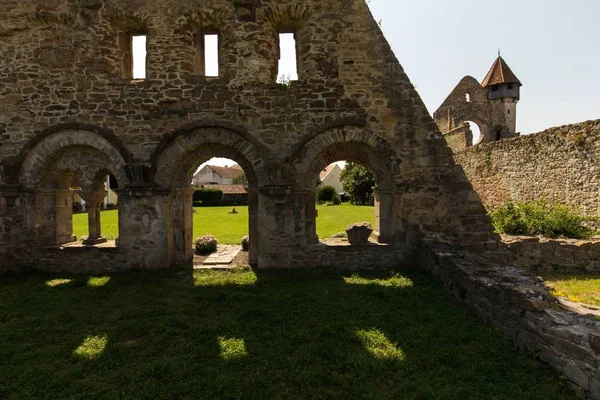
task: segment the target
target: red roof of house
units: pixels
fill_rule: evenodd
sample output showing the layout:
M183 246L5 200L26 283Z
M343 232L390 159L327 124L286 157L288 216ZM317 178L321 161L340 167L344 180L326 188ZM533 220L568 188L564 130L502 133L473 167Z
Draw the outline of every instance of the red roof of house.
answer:
M322 171L321 171L319 179L321 180L319 181L323 181L336 166L337 164L336 165L335 163L328 166Z
M234 178L240 175L244 172L243 171L236 163L237 167L237 169L235 166L231 167L224 167L208 165L209 169L210 168L223 178Z
M486 76L482 83L483 88L490 86L501 84L516 84L522 87L522 84L506 63L503 58L499 56L494 63L492 67Z
M234 195L238 195L247 194L247 191L244 185L218 185L206 184L201 186L206 189L212 189L221 190L226 196L227 194Z

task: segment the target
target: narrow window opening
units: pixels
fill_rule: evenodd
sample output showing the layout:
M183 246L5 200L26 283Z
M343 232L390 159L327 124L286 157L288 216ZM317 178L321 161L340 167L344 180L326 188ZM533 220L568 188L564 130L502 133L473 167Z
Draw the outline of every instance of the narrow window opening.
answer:
M287 83L298 80L298 63L295 33L279 33L279 58L277 80L278 83Z
M204 69L206 77L219 77L219 34L208 34L203 36L204 44L204 63L205 67Z
M146 79L147 55L147 35L135 35L131 37L133 54L132 67L131 65L132 70L131 75L133 79Z
M509 115L511 113L509 109L508 112Z
M469 93L467 93L466 96L466 102L469 103L471 102L471 97Z

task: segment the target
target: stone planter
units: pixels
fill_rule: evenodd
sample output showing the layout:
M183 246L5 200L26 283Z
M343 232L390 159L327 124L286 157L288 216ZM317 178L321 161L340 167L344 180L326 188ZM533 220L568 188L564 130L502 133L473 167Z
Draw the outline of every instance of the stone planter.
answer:
M372 225L367 222L362 222L360 223L351 224L346 227L346 231L348 236L348 242L353 245L364 244L368 244L369 238L373 231Z

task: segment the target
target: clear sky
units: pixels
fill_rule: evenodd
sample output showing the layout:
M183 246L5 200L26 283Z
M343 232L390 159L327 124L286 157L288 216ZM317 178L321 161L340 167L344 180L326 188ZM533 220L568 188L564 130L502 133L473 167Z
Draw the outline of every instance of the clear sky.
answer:
M600 0L422 0L416 1L372 0L370 5L376 19L382 21L383 31L402 65L432 114L463 76L470 74L481 82L495 60L499 47L504 59L523 84L518 110L517 130L523 133L532 133L554 126L600 118Z

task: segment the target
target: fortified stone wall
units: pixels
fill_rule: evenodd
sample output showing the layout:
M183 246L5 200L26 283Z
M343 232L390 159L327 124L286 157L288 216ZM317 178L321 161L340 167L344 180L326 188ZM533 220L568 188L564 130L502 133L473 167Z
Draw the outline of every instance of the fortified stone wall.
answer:
M600 215L600 120L552 128L539 133L477 146L455 154L454 158L463 168L470 181L486 206L493 207L503 204L509 200L520 201L542 199L552 202L564 202L578 206L587 215Z
M172 0L4 0L0 5L0 196L7 205L0 213L0 259L34 246L59 246L72 240L69 184L76 175L82 184L81 197L89 199L90 243L102 240L98 200L102 195L99 178L111 173L119 184L119 252L126 253L132 267L159 268L189 262L192 258L191 175L199 165L213 157L231 158L243 167L249 179L250 261L263 268L307 264L311 246L317 243L314 186L319 172L332 161L347 160L364 164L374 173L377 183L376 205L378 241L402 249L424 238L482 248L497 246L487 215L414 88L395 57L364 0L209 0L204 2ZM276 84L279 53L278 33L294 32L297 43L299 80L288 87ZM132 35L147 35L147 79L131 80ZM216 79L204 76L202 37L218 33L220 74Z

